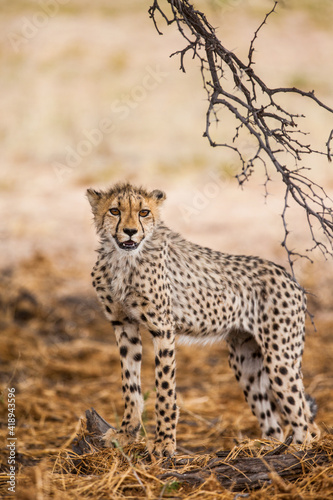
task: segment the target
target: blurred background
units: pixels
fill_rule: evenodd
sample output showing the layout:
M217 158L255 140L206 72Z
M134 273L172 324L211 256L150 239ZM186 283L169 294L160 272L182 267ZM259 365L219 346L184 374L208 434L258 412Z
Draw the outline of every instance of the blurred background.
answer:
M269 186L270 197L264 199L264 172L259 170L242 190L234 177L240 167L235 158L222 148L212 149L203 135L207 102L197 61L186 58L186 73L181 73L179 57L169 55L185 46L175 26L168 26L161 18L159 26L164 36L158 35L148 14L149 2L98 0L92 3L84 0L18 0L14 2L1 0L1 64L2 68L0 104L1 166L0 192L2 265L15 262L37 251L84 265L92 265L96 242L85 192L87 187L106 187L117 181L129 181L164 190L169 194L164 213L165 222L194 241L228 252L257 254L286 263L286 257L280 243L283 237L281 218L283 191L271 165L272 182ZM260 33L256 43L255 70L269 86L297 86L307 91L315 89L317 96L329 105L333 104L333 62L332 3L328 0L310 1L293 0L281 2ZM242 0L209 0L196 3L206 14L224 45L245 60L254 31L274 4L269 0L257 0L249 3ZM323 149L333 122L332 116L302 98L293 99L290 106L307 117L301 125ZM332 167L325 158L313 157L311 176L332 193L333 185ZM300 229L298 221L302 215L296 208L290 212L291 230L295 232L295 245L300 251L310 246L306 232ZM221 138L229 124L220 122Z

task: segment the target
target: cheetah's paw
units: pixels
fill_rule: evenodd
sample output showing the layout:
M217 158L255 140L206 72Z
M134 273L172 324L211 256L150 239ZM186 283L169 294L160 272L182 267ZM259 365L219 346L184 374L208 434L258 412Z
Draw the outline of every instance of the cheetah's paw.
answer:
M152 452L152 454L156 456L157 457L172 457L176 452L176 446L174 442L165 443L161 442L155 442Z
M102 437L102 441L105 447L112 448L114 448L123 447L132 442L133 442L133 437L128 436L127 434L122 431L118 431L115 429L110 428Z

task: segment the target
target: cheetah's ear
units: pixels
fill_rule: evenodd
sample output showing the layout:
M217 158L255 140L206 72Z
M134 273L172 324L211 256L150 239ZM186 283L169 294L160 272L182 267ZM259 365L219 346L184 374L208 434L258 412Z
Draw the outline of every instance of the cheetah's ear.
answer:
M102 193L97 191L93 189L87 189L86 194L91 206L93 210L94 211L95 211L102 197Z
M165 200L166 199L166 195L163 191L159 190L153 190L150 194L150 196L154 199L159 203Z

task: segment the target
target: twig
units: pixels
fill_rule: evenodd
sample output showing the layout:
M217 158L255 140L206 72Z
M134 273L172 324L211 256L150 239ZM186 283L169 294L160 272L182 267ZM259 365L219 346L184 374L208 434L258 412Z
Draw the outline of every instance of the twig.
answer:
M299 121L305 116L301 113L293 113L278 101L283 94L290 94L302 96L332 114L333 109L317 98L314 91L307 92L294 87L269 88L253 69L253 56L258 35L270 16L276 12L277 0L256 31L250 43L247 63L242 62L235 53L224 47L204 14L193 7L188 0L164 0L171 10L171 15L167 16L160 6L163 0L155 0L149 10L149 14L157 28L156 14L160 14L168 25L174 23L186 41L186 47L171 55L180 55L180 70L185 71L185 55L190 52L199 61L203 84L208 96L208 103L204 135L212 147L220 146L232 150L240 162L240 171L236 176L240 186L244 184L259 166L263 167L265 179L264 186L267 197L270 179L266 163L268 159L274 166L285 186L284 207L282 213L282 222L284 230L284 237L282 244L286 251L292 275L295 280L294 265L296 259L304 258L312 262L308 254L317 248L326 258L333 256L333 202L322 187L304 174L306 168L300 165L304 155L324 155L332 161L331 144L333 137L332 129L325 145L327 151L317 151L306 141L308 136L299 126ZM287 224L287 216L291 201L303 209L313 247L302 252L293 250L287 242L290 231ZM230 113L238 122L232 141L217 142L211 135L211 124L218 121L217 109L224 113ZM246 132L258 143L254 153L247 156L243 151L242 136ZM293 168L285 164L286 156L292 158ZM230 81L234 85L230 90Z
M327 150L327 156L329 161L331 162L332 160L331 152L330 148L330 144L333 137L333 129L332 129L329 136L328 140L326 144Z

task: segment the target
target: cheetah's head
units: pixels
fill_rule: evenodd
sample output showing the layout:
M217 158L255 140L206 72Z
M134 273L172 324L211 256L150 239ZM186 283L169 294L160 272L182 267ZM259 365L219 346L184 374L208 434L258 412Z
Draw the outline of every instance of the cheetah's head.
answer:
M112 242L119 251L132 252L142 245L143 241L151 236L154 230L155 225L159 219L159 206L166 196L162 191L156 190L148 192L141 188L137 188L129 184L118 184L107 191L98 191L91 189L87 189L87 196L92 208L96 228L98 233L105 239Z

